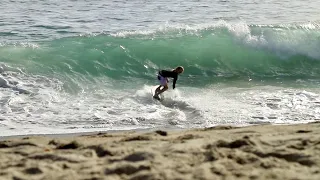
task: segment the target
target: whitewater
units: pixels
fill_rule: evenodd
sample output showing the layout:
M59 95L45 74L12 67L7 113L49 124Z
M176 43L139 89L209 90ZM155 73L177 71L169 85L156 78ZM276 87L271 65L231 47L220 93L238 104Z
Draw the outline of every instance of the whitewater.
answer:
M101 1L67 1L63 4L53 0L48 2L0 1L1 12L0 29L0 136L35 134L58 134L101 131L139 129L160 129L198 128L220 125L244 126L258 124L283 124L304 123L320 120L320 24L317 14L317 2L301 3L297 0L289 4L285 2L268 1L263 3L250 2L208 1L203 0L186 2L112 1L108 3ZM161 69L171 69L180 65L186 70L178 79L175 90L172 90L172 81L169 82L170 91L164 92L165 99L161 102L155 101L151 96L151 88L157 84L157 72Z

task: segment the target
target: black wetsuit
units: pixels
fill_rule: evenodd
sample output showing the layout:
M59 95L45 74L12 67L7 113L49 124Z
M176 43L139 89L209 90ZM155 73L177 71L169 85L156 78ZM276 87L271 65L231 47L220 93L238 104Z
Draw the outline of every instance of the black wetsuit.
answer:
M173 71L161 70L159 71L159 75L163 77L168 78L168 77L173 78L173 90L175 87L175 85L178 78L178 73Z

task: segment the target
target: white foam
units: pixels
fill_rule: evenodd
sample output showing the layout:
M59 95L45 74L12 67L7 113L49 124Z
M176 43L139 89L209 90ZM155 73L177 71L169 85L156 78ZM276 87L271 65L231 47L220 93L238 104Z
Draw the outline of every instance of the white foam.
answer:
M316 37L320 34L319 29L319 25L315 23L302 24L294 25L279 25L276 27L270 26L261 26L264 27L258 30L257 29L258 35L253 29L260 26L250 26L245 23L238 23L232 24L226 23L225 25L232 34L234 34L236 40L253 47L257 48L261 48L269 50L281 57L286 58L295 55L304 55L316 59L320 59L320 53L318 47L319 43Z
M212 30L213 36L215 31L214 30L226 28L233 36L236 41L255 48L260 48L269 50L283 58L286 58L295 55L303 55L320 60L320 53L318 49L319 45L318 39L316 37L320 35L319 32L320 27L318 22L312 22L297 24L262 25L251 25L243 21L231 22L220 20L210 23L204 23L192 25L175 23L167 23L155 28L146 30L122 31L111 34L116 37L128 37L132 36L145 38L166 37L171 37L169 36L177 37L190 34L200 36L203 30Z
M29 75L24 73L14 73L10 71L2 72L4 84L9 84L12 79L23 89L28 90L32 94L18 94L13 87L0 87L0 104L1 108L0 125L1 136L29 134L66 133L114 130L169 127L184 128L204 127L223 124L242 125L261 123L288 123L307 122L320 118L320 101L319 92L312 90L294 90L294 89L269 86L260 86L248 88L238 88L223 84L217 84L207 87L184 87L180 86L174 90L170 89L164 93L164 101L160 102L153 99L150 90L152 85L143 85L140 80L132 79L135 84L130 86L126 83L114 82L110 79L96 79L100 84L85 81L86 84L82 86L82 90L73 94L63 90L64 83L56 79L40 76ZM80 86L82 82L74 82ZM3 73L8 74L3 77Z

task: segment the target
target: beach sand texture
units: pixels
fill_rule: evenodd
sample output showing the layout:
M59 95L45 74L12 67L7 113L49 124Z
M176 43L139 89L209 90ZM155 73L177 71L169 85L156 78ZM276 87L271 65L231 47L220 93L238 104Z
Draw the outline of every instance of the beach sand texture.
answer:
M283 180L288 179L320 179L320 123L315 123L295 125L262 125L239 128L228 126L221 126L209 128L178 131L166 131L138 132L130 131L111 133L87 134L72 136L51 137L45 136L13 137L0 141L0 179L67 179L128 179L132 180L175 179L275 179Z

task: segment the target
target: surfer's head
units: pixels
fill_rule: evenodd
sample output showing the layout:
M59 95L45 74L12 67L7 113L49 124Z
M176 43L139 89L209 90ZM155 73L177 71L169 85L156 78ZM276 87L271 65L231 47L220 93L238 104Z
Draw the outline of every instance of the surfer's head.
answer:
M184 72L184 68L181 66L177 66L179 67L176 67L174 71L180 74Z

